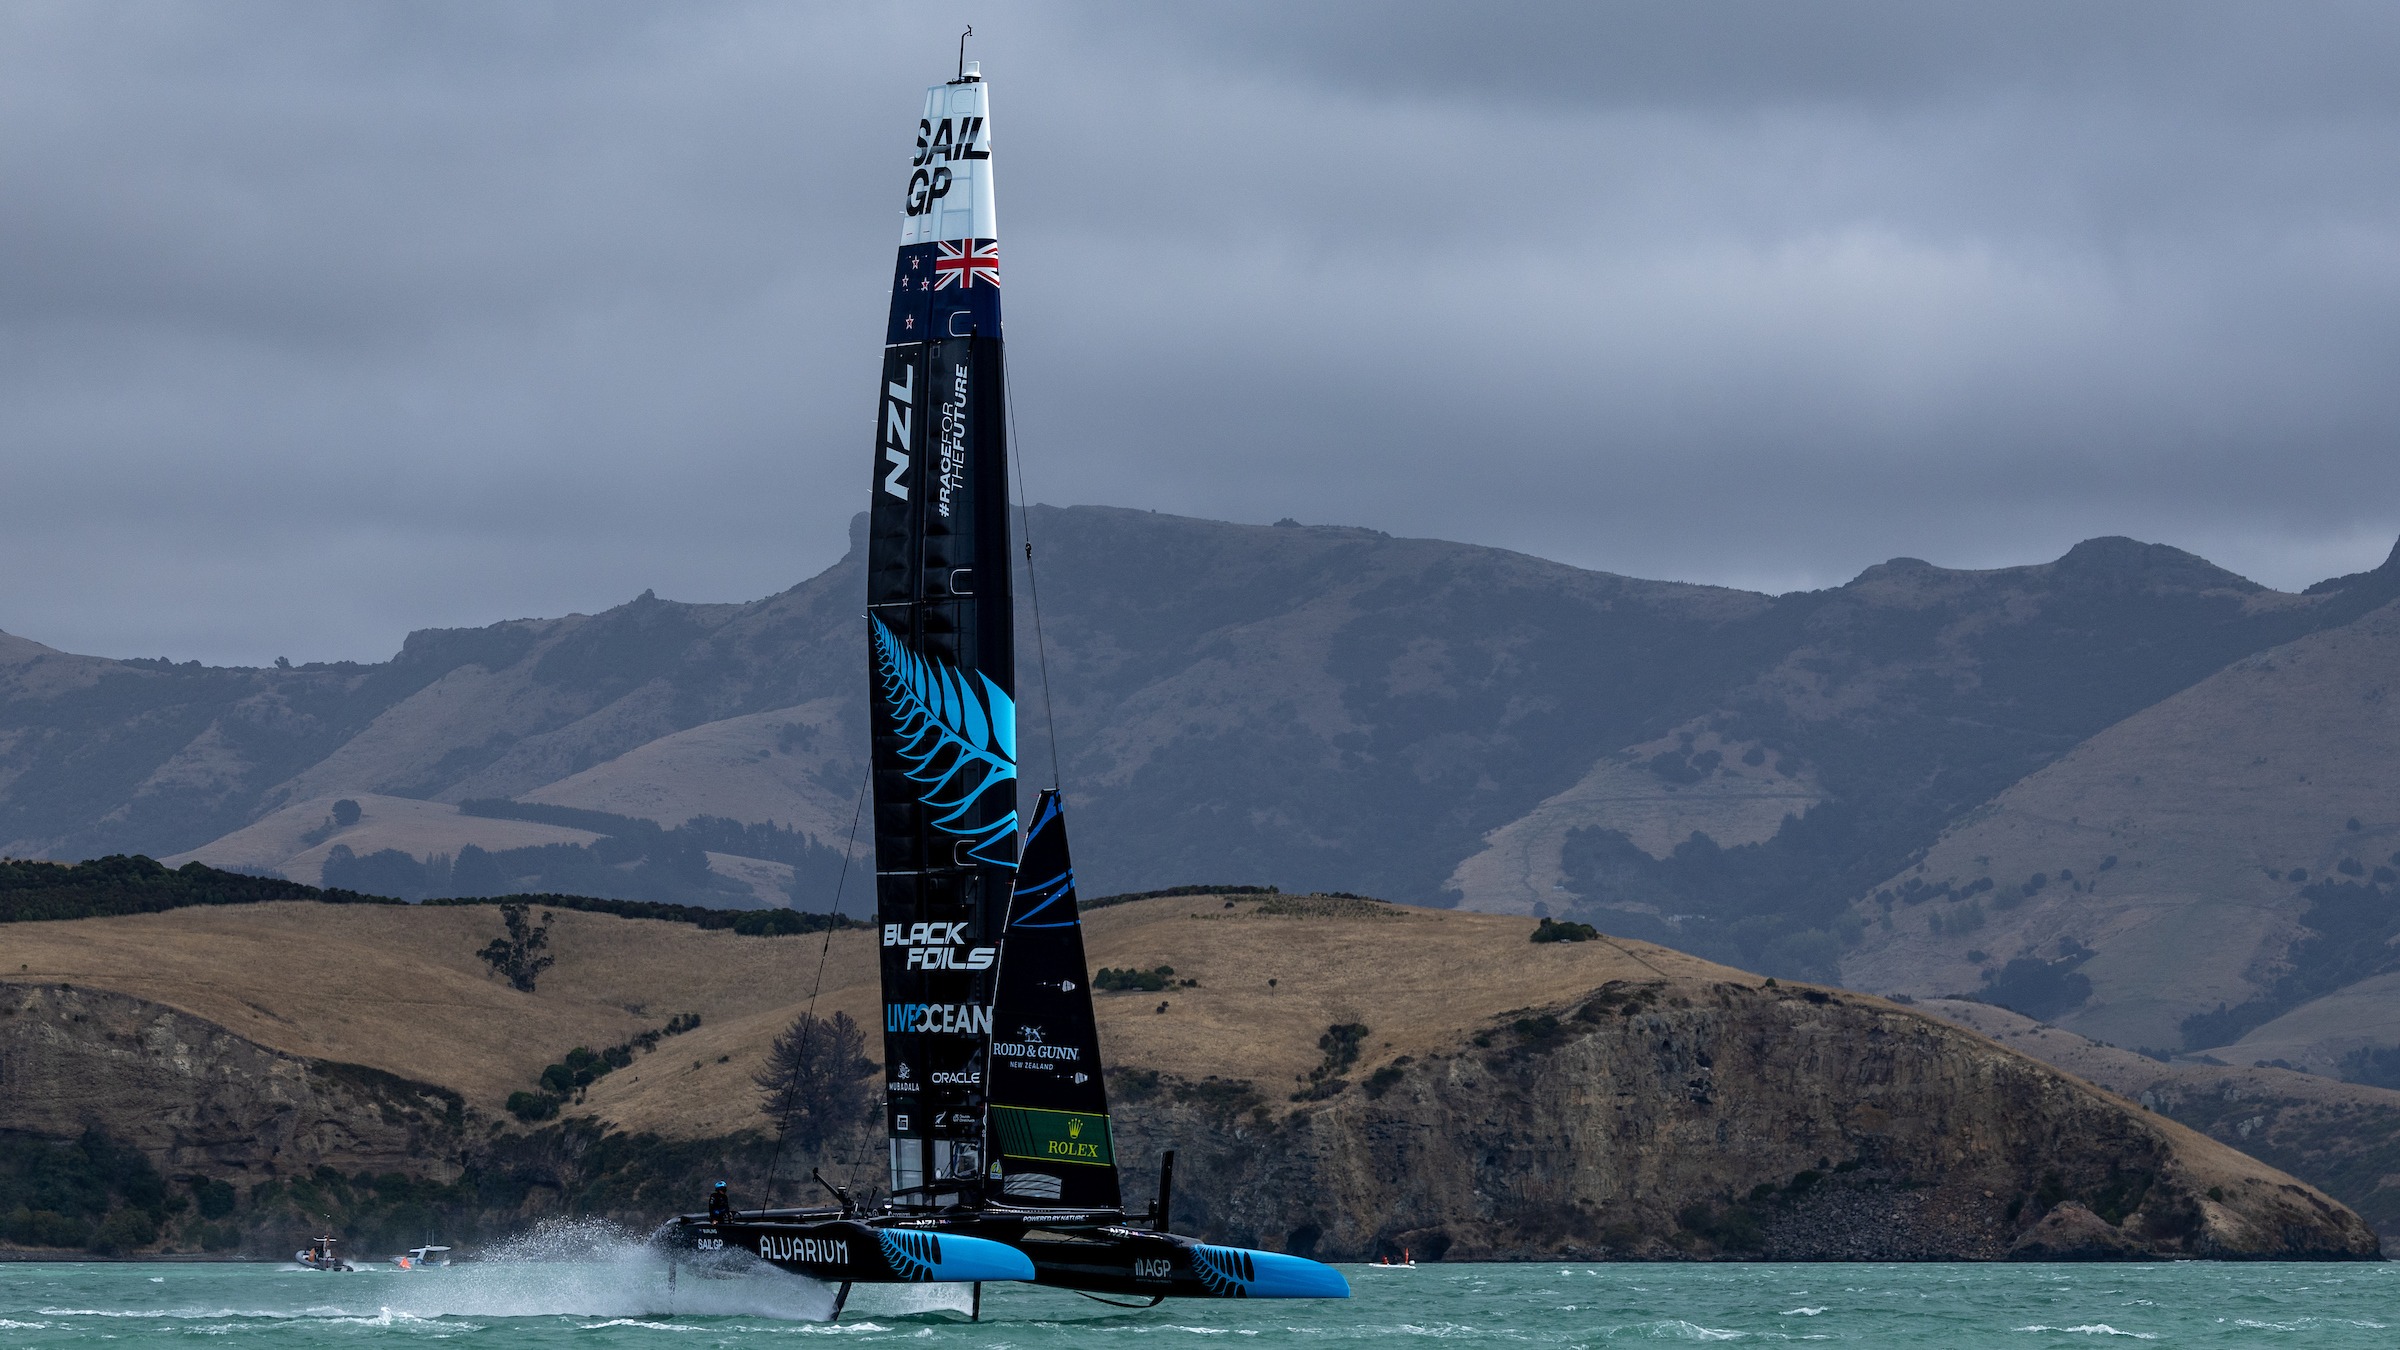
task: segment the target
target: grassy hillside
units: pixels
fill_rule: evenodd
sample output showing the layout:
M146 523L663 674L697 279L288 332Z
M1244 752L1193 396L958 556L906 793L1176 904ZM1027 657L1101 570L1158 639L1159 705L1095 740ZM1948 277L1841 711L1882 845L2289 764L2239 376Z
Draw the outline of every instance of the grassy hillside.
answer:
M2400 606L2385 606L2350 624L2260 652L2113 726L1949 826L1915 867L1876 882L1858 910L1865 943L1844 960L1844 977L1863 988L1933 994L1994 988L1993 997L2075 1030L2126 1045L2195 1050L2224 1045L2295 1011L2356 981L2397 969L2393 857L2400 848L2400 681ZM2226 1059L2289 1058L2327 1072L2393 1017L2361 1018L2356 1007L2332 1021L2357 1029L2346 1044L2330 1025L2302 1037L2291 1022L2270 1038L2279 1049L2224 1053Z
M1098 908L1086 929L1094 966L1172 972L1163 988L1100 995L1101 1040L1112 1063L1120 1147L1140 1187L1163 1146L1186 1149L1190 1223L1220 1238L1352 1256L1391 1242L1463 1254L2001 1256L2011 1251L2360 1256L2373 1240L2351 1215L2248 1158L1966 1032L1874 999L1774 984L1667 950L1601 938L1536 943L1524 918L1403 908L1341 895L1167 896ZM173 1157L167 1171L199 1174L192 1193L250 1196L213 1230L163 1202L34 1225L173 1229L175 1241L265 1241L320 1208L384 1232L410 1214L484 1228L563 1208L642 1221L697 1195L705 1175L760 1176L764 1117L748 1076L827 968L817 1007L875 1022L868 932L751 940L685 925L559 910L548 918L556 963L529 993L494 980L474 954L501 933L490 907L332 906L287 902L9 926L11 971L0 971L0 1043L16 1076L48 1085L0 1106L0 1127L73 1138L65 1095ZM575 1046L628 1048L561 1121L530 1128L508 1120L506 1100ZM296 1092L314 1104L271 1156L219 1118L226 1111L277 1121ZM872 1184L881 1150L862 1135L809 1159Z
M693 1012L702 1024L598 1083L570 1113L676 1138L713 1137L764 1123L749 1077L766 1042L806 1006L821 954L827 971L817 1006L880 1027L871 931L765 938L601 915L555 911L548 940L558 962L528 995L497 980L475 954L503 930L490 907L336 907L300 902L10 927L6 981L67 983L122 991L190 1012L285 1053L355 1063L455 1089L493 1115L572 1047L609 1047ZM1104 1041L1116 1066L1257 1081L1270 1095L1324 1060L1317 1040L1336 1022L1370 1026L1358 1073L1469 1038L1507 1010L1558 1001L1615 979L1730 976L1735 973L1647 944L1528 944L1526 920L1311 897L1193 897L1141 901L1097 910L1086 922L1092 967L1176 968L1177 985L1164 993L1104 993L1097 998Z

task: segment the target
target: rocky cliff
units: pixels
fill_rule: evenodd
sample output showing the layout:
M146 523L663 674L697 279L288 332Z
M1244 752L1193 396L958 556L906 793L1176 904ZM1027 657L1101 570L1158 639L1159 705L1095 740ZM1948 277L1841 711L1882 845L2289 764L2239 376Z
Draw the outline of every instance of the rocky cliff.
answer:
M2367 1259L2378 1254L2377 1237L2350 1210L2245 1156L1980 1037L1872 999L1731 981L1615 983L1578 1004L1533 1012L1452 1052L1411 1063L1286 1117L1222 1083L1162 1080L1156 1100L1124 1109L1139 1157L1180 1143L1178 1205L1188 1223L1230 1239L1354 1259L1397 1250L1454 1258L1671 1258L1743 1255L1782 1260L2136 1259Z
M464 1121L458 1093L363 1066L302 1058L278 1052L202 1019L131 995L72 986L0 983L0 1129L40 1136L71 1137L95 1127L140 1149L163 1174L206 1176L248 1186L277 1175L306 1175L323 1165L340 1171L455 1176Z

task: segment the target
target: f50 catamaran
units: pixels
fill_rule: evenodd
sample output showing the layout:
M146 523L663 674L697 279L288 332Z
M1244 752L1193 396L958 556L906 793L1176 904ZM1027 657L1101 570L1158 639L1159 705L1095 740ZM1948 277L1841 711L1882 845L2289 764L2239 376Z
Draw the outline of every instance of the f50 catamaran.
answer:
M789 1271L849 1286L861 1282L1029 1280L1100 1296L1347 1297L1348 1285L1330 1266L1288 1255L1212 1245L1168 1232L1173 1154L1162 1160L1159 1198L1138 1216L1123 1207L1062 806L1056 787L1041 792L1029 828L1020 825L999 249L986 83L963 58L958 79L928 89L911 159L879 388L866 574L874 837L884 1019L889 1195L877 1209L771 1209L682 1216L676 1237L688 1247L744 1251Z

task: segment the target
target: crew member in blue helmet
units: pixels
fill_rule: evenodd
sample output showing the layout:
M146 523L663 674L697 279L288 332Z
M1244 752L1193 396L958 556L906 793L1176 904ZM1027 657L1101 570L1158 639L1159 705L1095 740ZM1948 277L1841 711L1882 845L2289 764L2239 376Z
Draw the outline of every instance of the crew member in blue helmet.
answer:
M715 1183L709 1202L708 1211L711 1223L723 1223L729 1221L732 1215L732 1207L726 1182L720 1180Z

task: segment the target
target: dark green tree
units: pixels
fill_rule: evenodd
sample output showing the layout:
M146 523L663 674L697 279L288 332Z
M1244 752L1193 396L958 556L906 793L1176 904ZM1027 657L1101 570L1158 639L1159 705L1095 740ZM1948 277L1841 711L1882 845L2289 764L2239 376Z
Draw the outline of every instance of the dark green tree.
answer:
M878 1066L867 1058L864 1031L845 1013L837 1012L828 1020L804 1013L772 1043L765 1065L753 1077L767 1114L779 1118L789 1140L807 1153L820 1149L827 1140L853 1129L875 1108L868 1082Z
M540 926L530 924L527 905L504 904L499 907L507 935L495 939L478 953L481 959L515 988L530 993L535 991L537 977L554 963L554 957L542 953L547 944L547 928L555 916L550 910L542 911Z

